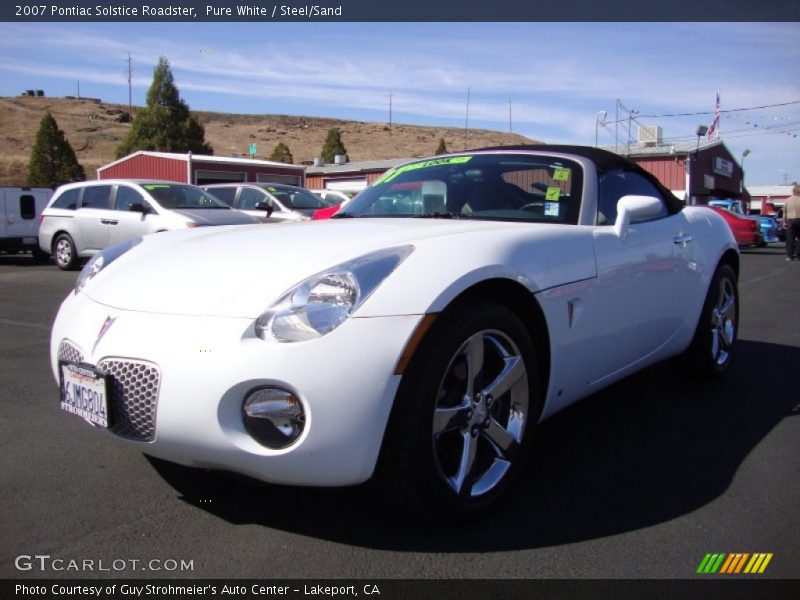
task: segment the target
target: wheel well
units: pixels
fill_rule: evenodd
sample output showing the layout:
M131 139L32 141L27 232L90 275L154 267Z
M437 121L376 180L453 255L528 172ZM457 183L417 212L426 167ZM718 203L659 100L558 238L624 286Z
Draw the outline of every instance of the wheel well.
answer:
M731 266L735 273L738 280L739 275L740 261L739 254L735 250L729 249L724 253L719 262L719 264L727 264Z
M545 318L536 298L523 285L508 279L499 278L483 281L463 291L445 308L443 312L456 310L465 304L480 301L489 301L506 307L513 311L522 321L530 334L535 347L540 376L540 398L545 399L549 380L551 359L550 354L550 341Z
M55 254L55 244L59 236L66 234L72 238L71 234L65 230L58 230L53 234L51 238L51 242L50 246L51 254Z

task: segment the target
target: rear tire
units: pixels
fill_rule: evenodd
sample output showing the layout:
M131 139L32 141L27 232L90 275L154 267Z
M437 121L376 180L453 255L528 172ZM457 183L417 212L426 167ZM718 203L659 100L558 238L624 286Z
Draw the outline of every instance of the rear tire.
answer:
M74 242L69 234L63 233L57 236L53 244L53 257L56 264L61 270L67 271L76 269L78 265L78 257Z
M678 359L679 367L692 377L701 378L711 378L720 376L727 370L734 356L735 346L738 333L739 299L736 274L729 264L720 264L711 282L693 340L689 347Z
M523 464L535 423L540 414L539 377L534 345L524 324L509 308L493 303L481 303L458 307L443 314L431 329L417 351L403 377L388 426L374 482L387 501L404 512L432 520L463 521L478 517L493 508L506 492Z

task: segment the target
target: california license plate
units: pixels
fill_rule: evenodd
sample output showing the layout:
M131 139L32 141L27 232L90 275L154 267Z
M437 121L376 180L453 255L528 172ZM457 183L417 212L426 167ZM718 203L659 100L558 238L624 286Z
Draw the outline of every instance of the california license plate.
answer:
M61 409L79 416L92 423L104 428L108 427L107 383L105 374L89 366L66 362L60 362L61 374Z

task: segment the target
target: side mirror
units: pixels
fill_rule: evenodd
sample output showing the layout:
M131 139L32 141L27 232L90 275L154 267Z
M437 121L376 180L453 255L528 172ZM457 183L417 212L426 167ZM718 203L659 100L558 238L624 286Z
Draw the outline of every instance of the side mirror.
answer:
M257 210L264 210L267 214L267 218L271 217L271 215L274 211L274 207L272 201L263 201L256 203L254 208Z
M656 218L662 214L663 206L662 202L658 198L650 196L628 195L623 197L618 201L617 208L617 215L614 227L615 234L625 243L631 222L633 220L646 220Z
M150 207L144 204L140 203L134 203L129 206L129 211L141 213L142 215L146 215L151 213Z

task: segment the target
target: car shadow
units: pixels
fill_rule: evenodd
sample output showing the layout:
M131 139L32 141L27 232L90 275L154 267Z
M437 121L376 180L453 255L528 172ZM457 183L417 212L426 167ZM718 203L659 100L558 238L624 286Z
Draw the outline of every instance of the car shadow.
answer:
M0 253L0 266L37 267L47 266L53 264L51 260L44 262L39 262L35 260L31 254L24 253L12 254Z
M752 256L781 256L785 255L785 248L783 244L779 246L774 244L767 247L759 248L740 248L740 253Z
M433 526L397 514L372 495L367 485L338 489L319 489L262 484L149 459L161 476L180 494L183 500L233 524L254 524L341 543L387 550L425 552L491 552L551 546L605 537L662 523L698 509L721 495L746 457L782 419L800 413L796 398L788 398L789 380L800 361L800 348L740 340L735 367L721 380L709 382L686 381L666 362L645 370L569 408L537 428L532 458L506 502L484 519L467 525ZM765 378L745 364L770 364L772 376Z

